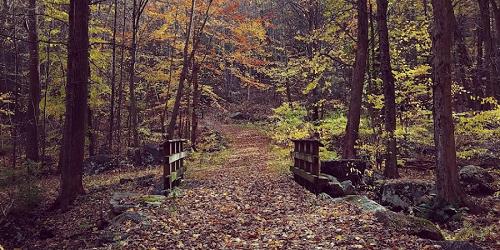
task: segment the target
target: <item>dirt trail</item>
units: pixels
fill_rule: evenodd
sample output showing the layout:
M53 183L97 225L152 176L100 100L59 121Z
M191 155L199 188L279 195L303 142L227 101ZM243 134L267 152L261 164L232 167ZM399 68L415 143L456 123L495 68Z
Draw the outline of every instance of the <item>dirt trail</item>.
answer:
M289 175L270 170L266 163L272 156L269 150L269 139L257 130L235 125L224 125L222 131L230 141L231 156L223 165L202 169L190 168L186 185L183 189L184 195L170 204L168 209L156 209L151 211L156 218L144 233L139 233L128 239L128 246L133 248L143 246L163 248L234 249L276 248L297 249L324 248L367 248L402 247L402 244L416 246L415 238L400 235L396 232L389 231L376 222L372 215L362 213L357 209L347 204L334 203L327 199L321 199L308 192L293 182Z

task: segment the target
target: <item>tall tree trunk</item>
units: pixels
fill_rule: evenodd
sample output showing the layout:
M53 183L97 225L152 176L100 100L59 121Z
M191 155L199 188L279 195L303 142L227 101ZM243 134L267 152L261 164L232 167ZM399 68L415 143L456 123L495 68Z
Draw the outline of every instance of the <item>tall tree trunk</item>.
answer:
M477 99L481 99L484 97L483 84L482 84L484 72L483 71L483 41L481 31L482 30L478 28L476 31L476 63L474 81L474 85L473 87L475 98L473 101L474 110L480 110L481 108L481 101Z
M116 71L116 44L117 22L117 10L118 12L117 4L117 0L114 0L114 18L113 23L112 46L112 59L111 82L111 88L110 107L109 128L108 141L108 145L109 153L113 153L113 141L114 125L115 97L115 93Z
M454 55L457 69L456 73L457 77L457 80L465 91L459 94L458 101L456 106L459 111L465 111L465 107L472 108L473 104L472 105L470 95L469 93L473 91L473 87L470 81L470 69L472 66L471 61L465 40L463 33L462 27L461 23L458 18L454 18L455 30L454 34L455 40L455 51Z
M380 65L382 77L384 84L384 99L385 121L385 129L387 133L386 138L386 154L384 176L388 178L398 178L399 176L397 165L397 154L396 141L394 133L396 128L396 112L395 89L394 78L392 74L391 59L390 57L389 36L387 24L387 16L388 0L377 0L378 27L380 56Z
M83 172L83 165L88 99L88 82L90 74L89 59L89 11L89 0L70 0L69 21L68 56L66 92L66 110L62 150L61 181L59 196L54 206L66 210L79 194L84 194L83 182L82 178Z
M27 130L26 149L26 158L35 162L39 161L39 153L38 126L40 109L39 108L41 93L39 70L39 66L38 29L36 10L36 0L29 0L28 17L28 26L29 48L29 77L30 81L29 96L27 108L27 125L26 132Z
M358 138L358 134L360 121L363 86L367 62L368 46L368 25L367 4L367 0L357 0L357 9L358 15L357 20L358 24L357 41L356 58L352 76L351 90L347 124L346 129L346 133L344 139L343 158L347 159L351 159L356 157L355 143Z
M137 106L135 92L135 68L136 58L137 42L138 22L135 20L138 19L138 7L137 0L133 0L132 29L131 57L130 67L129 90L129 118L130 120L129 135L132 134L132 147L139 147L138 131L138 127Z
M456 161L456 154L454 134L454 127L452 113L452 96L451 91L452 77L451 79L453 37L454 29L453 14L454 16L451 0L432 0L434 21L433 34L433 100L434 138L436 149L436 177L437 199L439 204L459 204L463 202L463 193L459 184L458 177L458 171Z
M196 145L197 147L197 139L198 117L198 108L200 99L200 95L201 91L198 80L199 66L197 63L194 63L193 72L193 104L191 116L191 141L192 146L195 151L197 150Z
M117 115L117 146L118 144L117 151L119 155L121 153L122 125L121 127L122 120L122 116L121 112L122 108L123 93L124 73L124 67L125 43L126 21L126 12L127 2L128 1L124 0L123 7L123 19L122 26L121 43L120 76L120 81L118 87L118 95L117 112L116 117Z
M496 59L495 64L496 72L494 82L495 90L494 88L495 97L498 99L496 100L500 99L500 8L497 3L497 0L491 0L491 5L493 10L495 23L495 32L496 36L495 38L496 42L495 44L496 46L495 51Z
M493 46L493 41L491 33L491 20L490 15L489 0L478 0L479 4L480 24L480 32L484 46L484 57L483 72L485 72L485 96L493 97L495 87L494 83L495 73L495 60ZM491 108L491 105L483 105L483 108L486 109Z
M49 43L46 46L46 58L47 58L45 70L45 86L43 104L43 116L42 129L43 129L42 133L43 137L42 142L42 158L44 162L45 160L46 155L47 131L46 127L47 117L47 112L46 114L47 106L47 98L49 89L50 81L50 65L51 67L50 52L51 52ZM51 21L50 26L50 27L47 33L48 40L50 43L51 39L52 23Z
M183 65L178 85L175 102L167 131L167 139L171 139L174 137L175 127L178 114L179 115L181 99L182 99L184 84L187 77L190 60L188 51L189 47L189 43L192 31L193 22L195 13L194 12L195 7L196 3L196 0L192 0L191 2L190 19L188 24L183 53ZM193 51L195 49L193 46Z

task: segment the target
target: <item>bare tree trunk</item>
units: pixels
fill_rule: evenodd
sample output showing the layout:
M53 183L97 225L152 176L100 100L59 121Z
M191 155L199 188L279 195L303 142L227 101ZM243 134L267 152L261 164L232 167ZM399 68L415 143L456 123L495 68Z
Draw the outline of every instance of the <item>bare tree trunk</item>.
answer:
M138 26L136 21L138 13L138 7L137 0L133 0L132 29L131 57L130 67L129 86L129 118L130 120L129 135L131 134L133 139L132 140L132 147L139 147L138 131L138 127L137 106L135 94L135 65L136 61L137 39Z
M195 7L196 3L196 0L192 0L191 2L190 19L188 24L183 53L183 67L181 72L175 101L172 113L167 131L167 138L172 139L174 135L176 122L180 109L180 104L182 97L183 93L184 83L187 77L189 65L189 55L188 51L189 47L189 43L192 31L193 22L195 13L194 12Z
M496 99L500 99L500 8L497 3L497 0L491 0L491 5L493 10L495 23L496 37L495 36L496 41L495 46L496 44L495 53L496 57L495 66L496 72L494 80L494 84L495 88L494 91Z
M199 66L197 63L194 63L193 70L193 104L191 116L191 136L190 134L192 147L196 152L197 139L198 117L198 109L200 98L200 94L201 92L198 80Z
M357 9L358 15L357 20L358 24L357 41L356 58L352 76L351 94L348 115L348 119L346 129L346 133L344 139L343 158L347 159L351 159L356 157L355 145L358 135L361 111L361 107L363 87L367 62L368 44L368 25L367 4L367 0L357 0Z
M457 80L465 91L460 94L456 105L457 110L464 111L467 107L472 109L473 103L472 105L470 95L468 92L473 92L473 87L470 81L470 69L472 66L471 61L467 47L464 37L461 25L458 18L454 18L455 29L454 33L455 37L455 53L456 66L458 70L456 72Z
M61 182L59 196L53 206L66 210L71 203L75 200L78 195L84 193L83 183L82 179L86 125L88 102L88 82L90 74L89 59L89 11L89 0L70 0L69 21L68 58L66 92L66 111L62 149Z
M122 120L122 116L121 112L122 108L123 93L124 73L124 67L125 43L126 21L126 12L127 2L128 1L124 0L123 7L123 16L121 40L121 46L120 73L120 80L118 88L118 100L117 115L116 113L117 119L117 144L118 146L117 151L119 155L121 152L122 126L121 127Z
M394 133L396 128L396 112L395 91L394 78L392 74L389 41L389 36L387 24L387 16L388 0L377 0L378 27L380 56L380 64L382 77L384 84L384 99L385 121L385 129L387 133L386 138L386 154L384 176L388 178L398 178L399 176L397 165L397 152L396 141Z
M47 102L47 98L49 89L50 81L50 66L51 62L50 57L50 46L51 45L47 44L46 49L46 56L47 58L45 70L45 89L44 94L43 115L43 129L42 133L43 137L42 142L42 159L45 160L46 155L47 131L46 126L47 116L46 112ZM52 23L50 23L50 27L48 32L47 33L48 40L50 43L51 39Z
M495 87L493 79L495 78L495 60L493 46L493 41L491 33L491 20L490 15L489 0L478 0L479 4L480 22L480 32L484 46L484 60L483 71L485 74L485 96L493 97ZM487 109L491 108L491 105L483 105L483 109Z
M41 96L41 92L39 70L39 59L38 36L37 28L38 30L36 11L36 0L29 0L28 17L28 26L29 48L29 73L30 85L27 114L27 129L26 150L26 158L35 162L39 161L39 147L38 132L39 112L40 114L39 105Z
M460 187L458 179L458 171L456 161L456 157L453 120L452 113L452 98L451 89L452 79L451 79L453 36L454 31L453 12L452 4L450 0L432 0L434 21L433 34L433 98L434 138L436 149L436 157L437 161L436 174L436 183L438 204L459 204L463 202L463 193Z
M113 139L114 127L115 95L116 70L116 44L117 22L117 10L118 12L117 4L117 0L114 0L114 17L113 24L112 47L112 59L111 82L111 89L110 106L109 129L108 139L108 143L109 153L113 152Z

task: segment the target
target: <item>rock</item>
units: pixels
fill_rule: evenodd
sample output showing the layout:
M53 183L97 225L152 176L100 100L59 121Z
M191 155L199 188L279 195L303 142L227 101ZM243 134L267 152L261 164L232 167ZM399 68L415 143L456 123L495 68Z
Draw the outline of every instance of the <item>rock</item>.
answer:
M367 163L362 160L358 160L341 160L321 161L321 172L336 177L339 181L343 181L350 180L352 184L357 185L361 183L365 171L367 167Z
M339 183L341 184L344 195L352 195L356 193L356 190L354 186L350 180L349 180Z
M130 221L138 224L143 222L148 218L139 212L129 211L127 211L115 217L111 220L111 225L114 227L119 227L125 223L125 222Z
M370 212L387 211L387 208L386 208L374 201L370 199L363 195L350 195L340 198L336 198L331 201L336 202L347 202L352 204L358 207L364 211L366 212Z
M420 203L423 197L430 194L434 187L432 183L421 180L407 179L395 179L393 180L388 180L383 183L380 188L380 200L382 205L388 206L391 210L396 211L409 211L411 207L416 206L419 201Z
M236 112L231 114L230 113L229 118L236 120L249 120L251 119L251 115L244 113L240 112Z
M444 240L442 233L433 223L428 220L421 218L411 216L400 213L396 213L392 211L379 211L375 213L375 215L378 221L384 224L385 226L393 228L397 230L404 231L411 235L415 235L421 238L433 240Z
M492 195L496 191L493 185L494 178L487 170L480 167L472 165L467 165L469 166L462 167L459 172L460 181L462 186L467 193L473 195Z
M446 250L482 250L482 248L470 242L466 241L437 241L439 242L435 242L435 244L441 246L441 249Z
M114 193L110 201L111 210L114 215L118 215L123 213L129 209L135 207L136 205L134 201L138 196L138 194L128 192L125 192L121 193Z
M84 171L86 174L93 175L98 174L116 169L120 166L120 162L119 157L114 155L100 154L101 155L96 155L85 159L84 163Z

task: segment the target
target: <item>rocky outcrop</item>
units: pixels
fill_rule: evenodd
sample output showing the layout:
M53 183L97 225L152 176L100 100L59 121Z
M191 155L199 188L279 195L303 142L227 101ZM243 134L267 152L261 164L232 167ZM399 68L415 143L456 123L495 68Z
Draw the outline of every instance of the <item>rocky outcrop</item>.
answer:
M421 238L440 241L444 240L442 233L438 227L428 220L403 214L390 211L379 211L375 213L375 215L378 221L384 224L384 226L390 227L400 231L403 231L410 235L415 235Z
M388 206L391 210L396 211L410 211L413 206L416 206L426 201L434 188L433 183L422 180L410 179L395 179L393 180L388 180L381 182L380 191L380 201L382 205Z
M325 187L324 188L323 192L324 192L332 197L340 197L342 196L355 194L356 190L351 181L347 180L347 181L340 182L334 177L330 175L325 175L328 179L329 180Z
M374 212L387 211L387 208L370 199L363 195L350 195L340 198L336 198L331 201L336 202L347 202L352 204L356 206L362 210L366 212Z
M478 166L468 165L460 169L459 175L461 184L464 189L468 194L475 195L491 195L495 193L496 189L493 184L494 180L493 176L485 169Z

